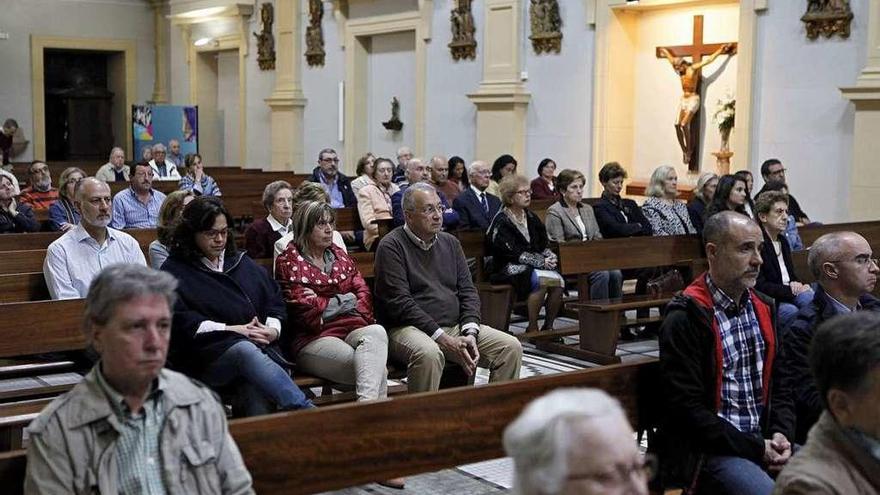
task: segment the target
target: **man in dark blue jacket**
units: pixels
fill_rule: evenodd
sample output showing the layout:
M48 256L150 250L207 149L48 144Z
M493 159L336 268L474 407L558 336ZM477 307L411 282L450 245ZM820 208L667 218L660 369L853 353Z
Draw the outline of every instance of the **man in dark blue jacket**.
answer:
M782 417L783 433L797 443L804 443L810 428L816 423L823 410L822 400L810 370L808 354L815 331L821 323L837 315L858 311L880 311L880 300L871 295L877 280L877 275L880 270L869 243L860 235L854 232L836 232L821 236L810 248L808 262L811 271L818 281L812 303L801 309L784 334L780 359L779 386L790 390L793 395L793 403L773 404L776 414Z
M330 197L330 203L333 208L346 208L357 207L357 199L351 187L351 179L345 175L338 171L339 161L336 151L330 148L326 148L320 151L318 159L318 165L313 171L311 181L321 184L328 193Z
M453 207L459 216L459 229L476 229L486 231L489 225L501 206L500 198L486 192L490 180L491 170L488 164L482 161L475 161L467 169L470 186L459 194L453 203Z

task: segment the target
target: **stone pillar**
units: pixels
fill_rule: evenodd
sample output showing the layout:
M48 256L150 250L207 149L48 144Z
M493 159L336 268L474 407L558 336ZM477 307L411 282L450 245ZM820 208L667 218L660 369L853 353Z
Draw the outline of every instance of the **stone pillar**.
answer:
M151 6L153 10L154 34L155 67L154 86L151 101L160 104L166 104L169 102L167 94L166 84L167 76L167 61L165 56L167 49L167 42L165 34L166 23L164 17L165 0L151 0Z
M520 79L521 61L523 41L521 0L485 0L482 42L483 78L476 93L467 95L477 108L475 158L491 162L501 154L510 153L521 162L525 159L526 123L526 111L530 96Z
M303 115L306 102L301 87L301 66L302 60L300 20L301 8L299 0L275 0L275 17L277 21L275 87L270 97L264 100L271 109L270 123L271 127L271 170L299 170L303 165Z
M848 221L877 220L876 198L880 195L880 167L876 158L880 155L880 141L876 140L880 132L880 2L870 1L868 15L868 35L865 66L856 82L856 87L840 88L844 96L854 103L855 111L852 165L849 192L846 196L849 201Z

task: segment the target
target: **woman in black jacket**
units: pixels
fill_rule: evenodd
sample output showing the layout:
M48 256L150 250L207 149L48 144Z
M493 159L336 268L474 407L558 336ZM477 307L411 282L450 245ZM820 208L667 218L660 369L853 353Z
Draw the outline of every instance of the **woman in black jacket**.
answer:
M527 332L538 331L537 321L541 306L545 305L545 319L541 330L550 330L562 304L563 281L561 276L556 270L558 258L548 247L549 242L546 230L539 217L528 209L531 199L529 179L518 175L510 175L501 180L499 191L503 206L491 222L486 235L486 249L491 258L489 265L490 282L513 285L518 300L526 299L529 322Z
M755 211L760 221L764 236L764 244L762 250L762 262L756 285L757 290L774 298L776 302L779 328L783 329L794 319L800 309L812 301L814 294L810 286L799 282L791 261L791 250L784 234L788 218L788 202L785 194L775 191L761 193L756 202Z
M173 326L169 361L172 366L214 387L235 386L237 399L233 405L239 414L247 416L269 413L279 409L284 410L314 407L278 362L283 362L277 344L286 315L286 309L278 286L263 269L244 253L237 251L230 239L233 220L218 197L199 197L186 206L173 237L171 254L161 268L178 279L178 300L174 309Z
M651 236L653 232L651 225L635 201L621 198L620 194L623 188L623 183L628 174L618 162L609 162L603 166L599 173L599 180L604 189L600 200L593 208L603 238L614 238L638 236Z

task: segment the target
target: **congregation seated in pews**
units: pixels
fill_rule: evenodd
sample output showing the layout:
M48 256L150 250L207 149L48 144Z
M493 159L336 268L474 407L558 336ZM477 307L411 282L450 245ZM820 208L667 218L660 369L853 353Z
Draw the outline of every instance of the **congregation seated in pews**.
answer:
M470 184L449 207L440 200L429 168L412 158L404 177L415 179L398 197L403 226L372 239L376 262L369 275L359 273L360 259L334 243L339 216L332 207L334 181L323 169L339 163L320 159L315 181L298 188L286 183L261 194L272 234L283 234L263 242L256 261L235 247L236 220L219 198L194 197L187 191L169 197L157 213L159 243L171 257L157 264L178 279L174 297L110 289L121 308L137 298L164 301L171 322L168 365L208 384L232 404L236 417L313 406L290 374L307 373L353 389L361 402L387 397L388 362L406 367L408 392L437 391L449 362L473 377L477 367L489 368L490 383L519 378L523 349L516 337L485 324L482 285L475 284L465 258L473 255L444 229L444 212L473 210L488 230L480 254L505 263L489 265L490 280L512 284L519 297L558 292L559 302L542 316L551 329L555 311L562 308L563 276L589 276L580 300L598 307L623 302L618 267L629 268L626 252L595 260L588 271L566 272L572 249L600 249L615 242L603 238L658 232L669 234L664 250L702 244L695 238L675 234L691 233L686 207L678 201L676 182L668 170L657 169L647 215L620 195L625 173L609 164L599 178L606 190L594 211L581 196L587 179L570 169L544 181L560 199L533 213L529 180L514 173L499 177L500 211L490 215L487 166L477 161L465 168ZM816 293L796 306L788 324L779 305L787 299L761 287L767 280L797 292L792 253L784 254L785 196L766 192L756 198L754 220L732 208L705 216L705 254L709 267L667 306L660 332L660 420L648 447L659 455L664 481L695 482L701 493L771 493L776 476L779 493L796 493L808 482L824 488L828 478L849 490L878 488L869 451L878 434L864 409L879 392L867 386L880 367L868 329L880 330L878 321L858 320L829 338L840 346L852 368L844 376L839 355L809 356L808 348L841 313L879 310L880 304L871 295L879 272L869 240L850 232L815 239L808 262ZM246 492L252 483L223 421L219 423L208 391L145 360L152 378L130 395L107 359L123 317L106 308L89 335L103 357L82 383L32 424L27 485L34 489L47 480L76 491L76 472L92 470L100 490L156 481L154 469L185 470L187 465L165 465L113 472L89 467L94 458L66 459L53 443L72 434L58 415L74 396L98 389L116 401L102 405L105 421L177 414L182 407L201 413L214 432L199 445L229 451L232 458L207 460L212 474L191 482L232 483ZM79 221L47 249L45 264L70 273L89 264L70 297L86 297L87 319L103 270L130 270L145 281L157 273L142 267L144 244L106 225L117 200L104 182L88 177L70 186ZM618 408L597 398L602 407L561 423L584 438L581 447L555 453L572 459L568 473L554 482L589 487L579 493L604 493L619 485L643 494L648 469ZM538 439L557 449L543 422L555 422L550 401L520 434L519 447L510 447L523 481L543 465L532 458ZM364 188L390 187L391 162L380 157L363 177ZM135 165L129 180L145 192L155 169ZM125 267L110 267L109 249L126 239ZM177 386L201 393L199 401L177 405ZM154 449L165 449L163 429L153 427ZM55 248L78 239L87 254ZM161 347L162 331L157 329L143 349ZM848 343L844 329L860 329L858 345ZM177 460L202 453L178 445ZM143 316L147 331L159 327L154 313ZM698 249L676 259L692 263L703 256ZM772 265L788 273L777 279L762 270ZM126 456L123 430L113 454ZM824 450L841 448L832 465L823 455ZM12 183L0 177L0 203ZM383 471L375 480L412 473ZM274 266L275 281L261 266ZM166 491L191 489L166 484ZM363 228L368 222L353 209ZM810 475L824 468L832 475ZM608 283L594 276L609 273ZM243 459L253 471L252 456Z

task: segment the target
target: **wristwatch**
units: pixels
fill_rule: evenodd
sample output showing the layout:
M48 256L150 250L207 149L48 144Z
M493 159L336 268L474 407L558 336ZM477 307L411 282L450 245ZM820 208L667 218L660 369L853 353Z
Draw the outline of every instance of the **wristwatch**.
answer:
M461 332L463 335L467 337L468 336L472 336L476 339L480 333L479 328L475 327L471 327Z

